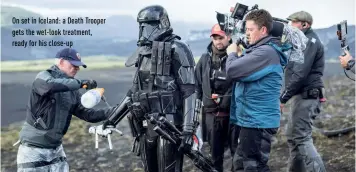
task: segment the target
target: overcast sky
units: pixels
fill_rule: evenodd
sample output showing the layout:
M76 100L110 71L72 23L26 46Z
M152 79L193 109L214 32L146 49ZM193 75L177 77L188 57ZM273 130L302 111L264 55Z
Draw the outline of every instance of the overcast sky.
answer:
M103 15L126 14L135 17L138 11L146 5L159 4L166 8L170 16L171 20L182 20L194 22L199 21L209 23L216 23L216 15L215 11L224 12L228 12L230 7L235 5L236 1L237 2L251 6L258 3L260 9L261 8L268 10L274 17L285 18L292 13L297 11L304 10L312 14L314 21L314 28L328 27L343 20L347 20L349 24L355 24L355 0L238 0L240 1L232 0L130 0L126 1L120 0L43 0L39 1L21 0L2 0L3 5L16 5L31 10L35 11L45 16L59 16L82 15L92 16Z

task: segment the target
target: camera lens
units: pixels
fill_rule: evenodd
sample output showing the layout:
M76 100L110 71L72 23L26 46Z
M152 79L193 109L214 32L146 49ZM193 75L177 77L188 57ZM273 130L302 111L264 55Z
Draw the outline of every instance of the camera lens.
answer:
M237 14L240 16L242 16L244 13L244 9L240 8L237 10Z

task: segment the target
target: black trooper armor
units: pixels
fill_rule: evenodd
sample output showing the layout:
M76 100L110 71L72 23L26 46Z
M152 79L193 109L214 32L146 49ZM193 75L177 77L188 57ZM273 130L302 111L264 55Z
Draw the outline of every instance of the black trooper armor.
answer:
M200 102L196 103L197 99L196 100L194 70L195 62L191 51L185 43L181 42L179 36L172 34L173 30L170 25L169 19L165 9L160 6L156 5L146 7L139 12L137 19L140 29L138 44L138 48L135 54L128 59L125 65L130 66L135 65L137 71L134 78L133 85L117 109L117 113L113 113L104 124L104 128L116 125L126 114L129 122L134 140L133 151L142 159L144 166L146 172L159 172L182 171L183 155L182 151L178 151L178 146L170 142L158 134L154 124L162 115L177 128L182 132L182 148L191 147L193 143L193 135L198 124L197 113L200 113L195 109L200 109Z

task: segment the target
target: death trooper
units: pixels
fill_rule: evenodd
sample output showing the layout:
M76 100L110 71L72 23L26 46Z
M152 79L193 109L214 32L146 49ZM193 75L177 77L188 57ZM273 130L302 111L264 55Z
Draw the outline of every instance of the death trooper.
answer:
M196 99L194 71L195 62L190 48L184 43L180 41L180 37L174 34L166 11L162 6L156 5L146 7L139 11L137 18L139 25L139 39L137 43L138 47L137 51L124 63L127 67L135 65L137 69L133 82L133 85L119 106L118 113L114 113L103 125L104 129L108 127L115 127L124 116L127 116L134 139L133 152L140 156L146 172L172 172L182 171L183 159L183 152L192 147L193 143L193 136L198 125L198 111L195 109L200 109L201 103ZM150 119L156 119L161 116L165 116L167 120L174 124L183 134L181 145L175 145L160 136L154 129L154 125Z

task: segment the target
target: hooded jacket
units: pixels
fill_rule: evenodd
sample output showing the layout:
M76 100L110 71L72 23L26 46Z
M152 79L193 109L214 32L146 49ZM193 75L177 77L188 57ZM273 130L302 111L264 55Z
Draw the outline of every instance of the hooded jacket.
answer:
M314 88L322 88L324 87L323 83L322 78L324 71L325 62L324 53L324 48L319 38L315 32L311 29L306 29L308 30L304 31L305 35L308 39L307 47L304 51L304 63L301 64L293 62L289 62L285 70L285 89L282 93L280 97L280 102L285 103L292 97L297 94L307 91Z
M33 83L27 107L26 120L20 132L20 139L21 143L25 142L34 146L45 148L56 148L62 143L62 139L69 127L72 116L73 114L79 118L88 122L99 122L106 119L110 114L112 108L98 109L100 110L88 109L82 106L80 102L81 95L79 91L81 87L81 81L77 79L69 77L56 66L55 65L47 70L38 73ZM35 125L37 117L41 117L46 127L44 127L38 123Z
M212 88L212 84L210 79L212 76L211 69L212 71L212 58L213 54L211 46L213 45L211 41L207 48L207 52L203 53L196 66L195 73L197 98L203 101L204 109L205 112L215 112L219 111L228 113L230 110L231 95L232 87L231 80L229 78L218 87L223 88L224 94L221 95L220 102L219 104L215 103L211 97L213 93ZM227 55L221 58L221 72L225 74L226 72L226 64Z
M241 56L236 56L236 53L229 54L226 65L227 74L234 82L235 80L231 104L230 122L236 125L249 128L276 128L280 126L280 105L279 100L280 90L282 86L283 78L283 66L287 60L286 56L282 55L267 42L273 42L279 44L278 40L270 36L267 36L256 43L249 46Z

